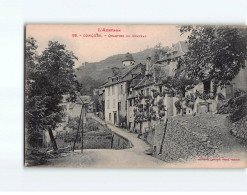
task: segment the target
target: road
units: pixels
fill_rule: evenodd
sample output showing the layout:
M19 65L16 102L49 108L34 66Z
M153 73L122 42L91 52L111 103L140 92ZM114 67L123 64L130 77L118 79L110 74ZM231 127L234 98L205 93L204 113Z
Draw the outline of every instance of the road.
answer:
M125 131L119 128L109 124L106 125L114 132L128 139L132 144L132 148L120 150L108 149L85 149L82 155L79 150L64 157L50 160L48 164L41 166L50 167L74 167L97 168L144 168L165 167L166 163L149 155L145 154L145 151L150 148L145 142L137 138L137 134L133 134ZM97 117L91 115L92 118L98 121L103 124L105 124L105 122Z
M128 139L132 143L133 147L128 149L119 150L109 149L85 149L82 154L79 150L74 153L70 153L68 156L62 157L55 159L49 160L47 164L39 166L44 167L66 167L89 168L204 168L209 166L215 168L225 168L238 167L240 168L244 166L243 163L245 162L217 162L219 161L213 162L205 162L194 160L185 162L169 163L160 160L156 158L149 155L145 154L145 151L151 147L139 138L137 138L137 134L130 133L122 129L110 124L106 125L114 132ZM93 115L91 115L92 118L103 124L106 122Z

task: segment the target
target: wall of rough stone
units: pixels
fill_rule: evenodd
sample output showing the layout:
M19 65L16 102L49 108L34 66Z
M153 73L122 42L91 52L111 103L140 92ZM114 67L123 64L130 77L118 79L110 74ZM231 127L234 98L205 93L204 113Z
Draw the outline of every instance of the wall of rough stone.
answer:
M225 115L207 114L192 116L179 117L181 116L169 118L166 132L165 136L161 158L165 161L176 161L193 159L198 158L215 158L219 157L220 152L225 152L231 142L230 133L229 123Z
M148 131L139 138L146 140L155 150L154 155L163 160L168 162L175 161L184 161L192 159L203 158L219 158L220 154L229 152L233 144L235 144L234 138L231 134L232 125L227 118L227 115L215 114L206 114L199 114L195 116L179 116L169 117L166 131L164 136L165 127L165 123L161 123L156 126L154 131ZM162 143L163 137L164 141Z
M234 123L233 124L231 128L231 131L232 135L238 138L243 139L243 141L247 142L247 116Z

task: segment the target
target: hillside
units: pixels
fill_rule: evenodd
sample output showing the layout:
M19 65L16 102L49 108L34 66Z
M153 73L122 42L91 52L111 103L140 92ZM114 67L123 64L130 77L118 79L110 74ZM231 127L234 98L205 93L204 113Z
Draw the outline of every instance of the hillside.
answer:
M121 68L122 66L122 61L125 54L118 54L109 57L99 62L87 63L86 66L82 66L76 69L77 80L81 83L85 83L85 80L89 81L89 76L92 80L96 80L97 85L102 84L102 82L106 80L111 74L111 68L113 67L117 67ZM142 63L144 64L147 57L149 56L153 56L154 54L155 49L154 48L150 48L136 53L132 53L132 55L136 63Z

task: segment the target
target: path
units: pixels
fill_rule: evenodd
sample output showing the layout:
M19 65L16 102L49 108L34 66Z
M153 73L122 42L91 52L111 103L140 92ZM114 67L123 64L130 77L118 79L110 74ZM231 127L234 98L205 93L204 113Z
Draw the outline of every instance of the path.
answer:
M166 163L162 161L151 156L145 154L145 151L150 148L145 142L137 138L137 134L133 134L125 131L119 128L109 124L106 125L114 132L128 139L132 143L133 147L128 149L119 150L107 149L85 149L82 155L79 150L65 157L51 160L46 166L57 167L80 167L95 168L93 167L100 168L154 168L165 167ZM102 124L106 122L92 115L90 116Z

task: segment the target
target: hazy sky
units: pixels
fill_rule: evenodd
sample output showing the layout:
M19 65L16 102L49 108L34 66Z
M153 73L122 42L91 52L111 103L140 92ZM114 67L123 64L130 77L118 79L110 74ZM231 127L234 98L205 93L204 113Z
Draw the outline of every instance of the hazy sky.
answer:
M145 49L148 47L154 47L157 43L161 42L163 46L170 46L175 43L181 40L185 40L187 36L180 36L180 33L178 29L175 25L101 25L38 25L27 25L26 30L26 37L33 37L37 40L38 50L40 54L47 46L49 40L54 41L58 41L66 45L68 47L66 49L73 51L74 53L79 59L76 63L76 67L80 66L82 62L96 62L104 59L112 55L117 54L121 54L129 52L134 53ZM119 29L121 32L99 32L97 28L104 29ZM102 35L102 37L84 37L85 34L94 35L97 33ZM109 37L109 35L124 35L125 37L113 37ZM134 35L143 35L147 37L132 37ZM72 33L73 34L77 34L78 37L73 37ZM127 34L131 36L131 37L126 37Z

